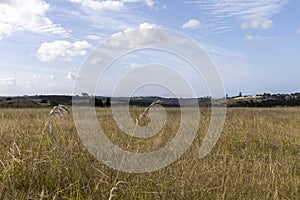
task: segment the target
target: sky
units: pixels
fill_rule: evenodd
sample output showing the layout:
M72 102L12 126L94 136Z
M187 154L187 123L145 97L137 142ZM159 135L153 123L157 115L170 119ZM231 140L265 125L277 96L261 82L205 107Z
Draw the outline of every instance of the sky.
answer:
M294 0L189 0L66 0L25 0L0 0L0 96L19 95L60 94L72 95L75 81L79 79L78 74L82 65L91 53L95 49L105 41L121 33L125 33L129 30L140 30L148 28L164 28L176 31L197 42L202 46L216 65L224 84L225 92L232 96L236 95L240 92L251 95L261 93L289 93L300 92L300 11L300 1ZM141 64L141 58L145 58L144 52L139 52L139 60L132 56L125 61L115 65L102 83L108 89L99 91L100 95L108 95L114 79L121 77L124 69L137 69ZM209 95L204 82L200 77L195 77L193 73L187 73L189 67L176 59L169 59L169 55L148 52L147 57L168 57L170 65L179 70L185 72L186 79L196 85L200 84L198 95ZM149 93L149 87L146 94L156 95L163 95L164 91L156 89Z

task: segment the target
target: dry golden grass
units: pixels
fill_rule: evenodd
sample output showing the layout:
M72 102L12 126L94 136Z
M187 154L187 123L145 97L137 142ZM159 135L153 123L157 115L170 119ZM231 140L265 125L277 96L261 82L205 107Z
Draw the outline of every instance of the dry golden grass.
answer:
M102 164L92 157L84 147L77 134L71 115L66 115L62 117L49 116L49 109L0 109L0 199L109 199L113 190L114 199L299 199L300 171L300 108L229 108L224 129L221 138L209 156L201 160L198 157L198 151L207 129L209 122L209 109L203 109L198 134L193 144L188 150L178 161L167 167L156 172L140 174L129 174L116 171ZM97 109L97 115L102 126L110 139L121 147L138 152L147 152L162 147L167 142L171 140L180 122L180 114L176 108L167 108L168 119L163 130L148 141L132 138L122 133L113 121L110 108ZM145 110L140 108L131 108L133 118L137 118ZM51 118L53 125L53 138L44 124ZM112 190L120 180L129 183L125 188ZM147 124L149 119L145 118L139 124Z

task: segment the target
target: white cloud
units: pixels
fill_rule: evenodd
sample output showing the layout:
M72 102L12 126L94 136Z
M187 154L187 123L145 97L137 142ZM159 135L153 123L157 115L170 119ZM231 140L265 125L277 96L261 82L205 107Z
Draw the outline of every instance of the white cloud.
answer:
M19 31L28 31L36 33L51 33L66 36L70 34L59 25L53 23L50 19L46 17L46 13L49 9L49 4L42 0L26 0L26 4L21 0L6 0L4 1L0 1L0 40L4 36L10 35L14 32Z
M154 24L148 23L143 23L139 25L139 28L142 29L151 29L158 28L158 26Z
M273 37L265 37L257 35L246 35L245 40L251 42L262 41L276 39Z
M154 0L146 0L146 4L150 7L154 6L155 3Z
M63 40L58 40L53 42L49 43L46 42L41 44L41 45L37 52L38 54L38 58L42 61L46 61L44 62L50 61L57 58L59 59L68 60L75 56L82 56L86 55L87 49L91 47L91 45L86 41L77 41L73 43L73 44L67 41Z
M122 0L122 2L127 3L137 3L141 2L145 3L148 7L153 7L155 3L155 1L153 0Z
M6 23L0 22L0 40L4 37L2 36L7 36L11 34L13 32L13 28L10 24Z
M190 19L190 20L182 25L182 28L185 29L196 29L200 28L201 25L199 21L195 19Z
M250 22L243 22L241 26L242 29L265 29L263 30L269 29L274 27L274 24L272 20L268 19L269 20L261 20L263 21L258 20Z
M288 0L248 0L211 0L207 2L199 0L191 0L190 3L196 5L198 9L206 15L208 20L218 19L213 22L219 23L225 19L230 18L235 19L242 23L242 28L250 28L267 29L274 26L271 20L272 16L281 12L283 6L287 4Z
M295 31L297 32L296 33L300 34L300 29L299 29Z
M88 35L84 38L91 40L98 40L99 41L103 39L103 37L98 35Z
M82 7L91 9L96 10L102 10L106 9L113 10L119 10L124 7L124 3L121 1L109 0L103 1L85 0L68 0L71 2L76 3L80 3Z
M82 7L98 11L105 10L120 10L124 9L126 5L124 4L134 3L138 3L142 2L146 4L149 7L154 7L152 6L156 3L152 0L107 0L103 1L87 0L68 0L71 2L81 4Z
M54 75L50 75L50 79L53 80L57 79L56 78Z
M5 79L0 79L0 87L12 87L16 86L16 78L9 78Z
M106 45L108 45L112 47L117 46L121 46L134 47L142 45L147 45L157 43L162 43L162 44L171 40L167 34L162 32L156 31L157 25L153 24L145 23L141 23L138 29L128 28L125 31L114 34L111 36L110 41L106 42ZM140 37L136 38L136 33L139 33Z

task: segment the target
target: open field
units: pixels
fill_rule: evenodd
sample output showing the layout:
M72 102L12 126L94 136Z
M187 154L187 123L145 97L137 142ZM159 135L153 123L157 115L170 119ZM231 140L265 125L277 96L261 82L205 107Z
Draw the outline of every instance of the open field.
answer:
M110 191L118 181L124 181L128 183L127 187L121 188L116 192L118 196L111 199L300 199L300 107L292 108L228 108L227 117L221 138L211 153L206 158L199 160L198 152L209 123L209 110L201 108L201 119L199 131L193 144L181 158L170 166L155 172L142 174L128 174L114 170L102 164L92 157L84 147L77 134L71 115L66 115L62 117L49 116L49 109L0 109L0 199L109 199ZM101 108L96 111L100 123L110 139L121 147L132 151L145 152L152 151L163 146L174 137L174 133L178 127L180 114L176 108L167 108L168 119L162 132L147 141L131 138L122 134L112 119L112 115L109 108ZM141 108L132 108L132 116L136 116L144 110ZM45 124L51 119L53 123L52 132ZM140 123L147 124L147 118Z

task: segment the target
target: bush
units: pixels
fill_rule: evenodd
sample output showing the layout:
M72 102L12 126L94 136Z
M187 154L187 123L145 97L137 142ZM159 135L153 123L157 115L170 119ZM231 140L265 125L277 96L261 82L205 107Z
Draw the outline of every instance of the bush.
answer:
M97 99L99 98L92 97L91 99L90 97L89 104L90 106L101 107L105 106L104 105L102 99Z
M53 106L58 106L59 104L59 102L57 101L50 101L50 106L55 107Z
M48 100L46 99L42 99L41 98L40 103L44 104L48 103Z
M107 98L105 104L106 107L110 107L111 105L111 99L109 98Z

